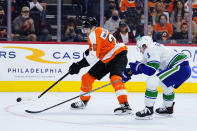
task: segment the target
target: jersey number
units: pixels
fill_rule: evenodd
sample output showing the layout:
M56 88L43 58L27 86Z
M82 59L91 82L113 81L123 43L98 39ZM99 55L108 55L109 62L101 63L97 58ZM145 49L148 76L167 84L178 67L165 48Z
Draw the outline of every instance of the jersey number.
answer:
M92 46L92 43L89 47L89 51L96 51L97 49L97 44L93 44Z
M109 34L108 36L108 40L111 44L114 40L114 44L116 44L116 38L111 34Z
M116 43L116 39L113 35L109 34L108 36L108 40L111 44L114 40L114 44L118 44ZM89 47L89 51L96 51L97 49L97 44L91 44Z

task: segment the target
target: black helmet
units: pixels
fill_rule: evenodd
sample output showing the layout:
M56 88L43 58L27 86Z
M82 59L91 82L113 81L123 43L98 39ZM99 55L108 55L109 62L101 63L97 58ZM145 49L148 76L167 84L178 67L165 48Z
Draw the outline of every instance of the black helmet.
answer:
M86 17L82 19L82 27L85 28L92 28L92 26L98 26L98 24L97 20L93 17Z

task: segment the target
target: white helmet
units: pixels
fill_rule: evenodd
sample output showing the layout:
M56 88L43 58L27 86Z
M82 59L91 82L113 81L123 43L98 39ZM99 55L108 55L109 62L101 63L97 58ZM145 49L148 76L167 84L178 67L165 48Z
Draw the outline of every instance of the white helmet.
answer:
M136 44L139 50L140 49L141 50L143 45L146 45L147 47L151 45L153 42L152 38L149 36L145 36L141 37L138 37L136 38L137 42L137 44Z

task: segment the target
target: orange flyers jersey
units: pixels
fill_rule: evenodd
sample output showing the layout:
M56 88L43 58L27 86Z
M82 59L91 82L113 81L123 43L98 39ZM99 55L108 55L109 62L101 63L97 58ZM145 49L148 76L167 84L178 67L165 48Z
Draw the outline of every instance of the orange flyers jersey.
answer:
M116 55L123 51L128 49L125 45L124 43L118 43L113 35L109 33L109 31L100 27L99 27L90 33L90 34L88 38L89 50L89 54L86 58L89 64L91 64L94 59L99 59L104 63L106 63L113 59L115 56Z
M135 0L127 1L129 0L121 0L120 5L120 10L123 12L127 11L127 7L136 7L135 2ZM151 2L148 2L148 7L155 7L155 3Z
M122 0L120 3L120 9L122 12L127 11L127 7L135 7L135 0L130 1L126 0Z

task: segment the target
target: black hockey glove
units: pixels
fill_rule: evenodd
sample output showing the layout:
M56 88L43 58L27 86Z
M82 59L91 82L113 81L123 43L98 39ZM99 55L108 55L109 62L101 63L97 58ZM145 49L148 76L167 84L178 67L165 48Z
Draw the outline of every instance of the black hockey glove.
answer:
M81 68L89 66L89 64L85 58L82 59L82 60L76 63L73 63L69 68L69 72L71 75L76 74L78 74Z

